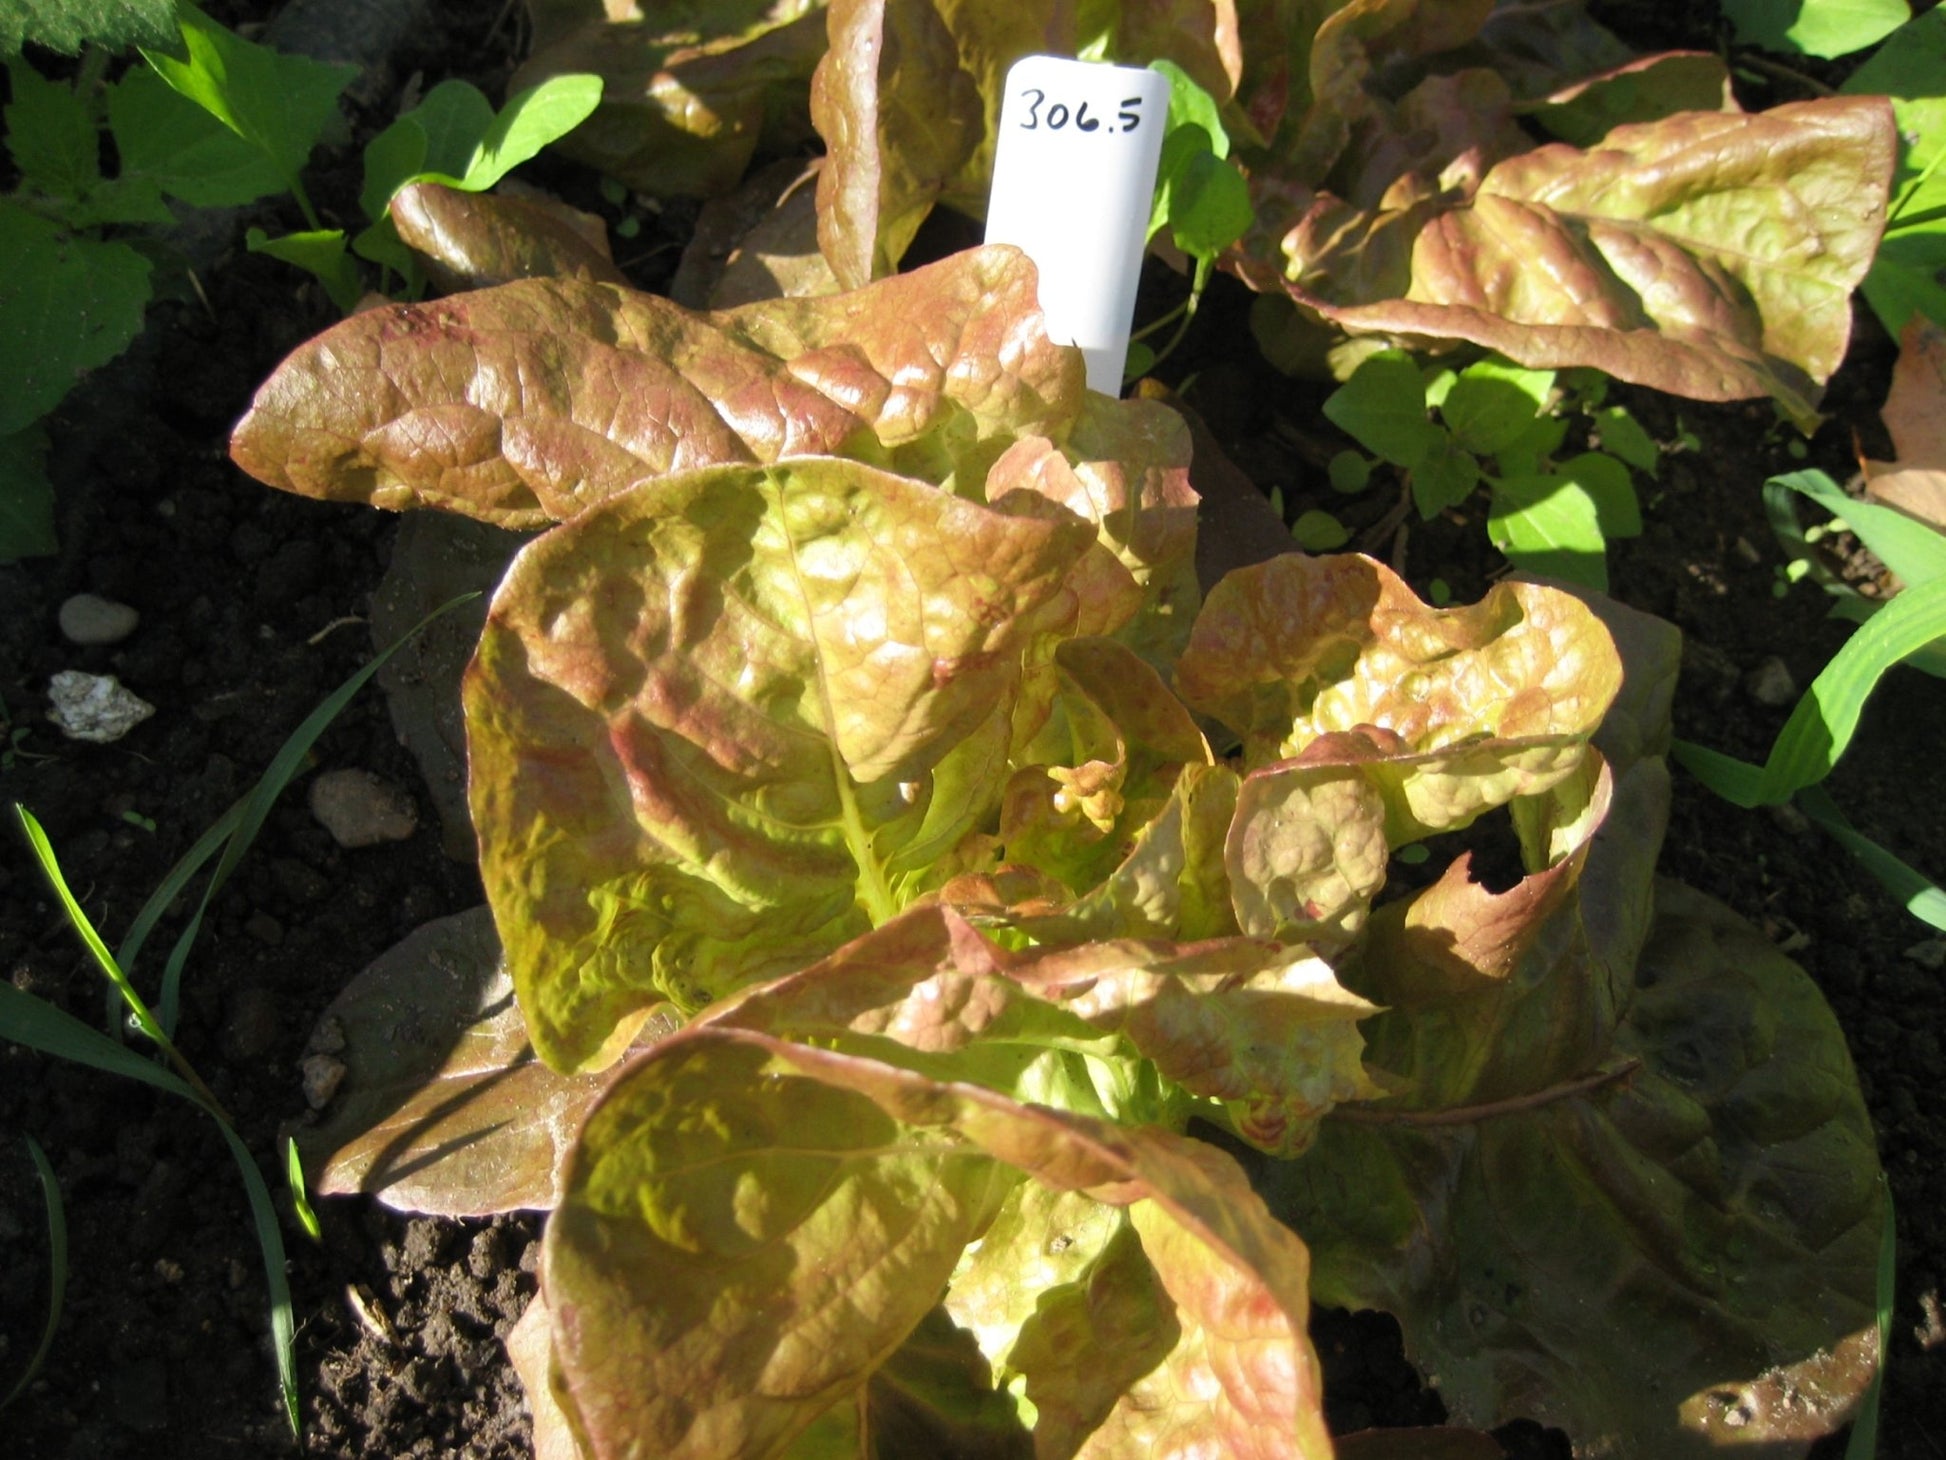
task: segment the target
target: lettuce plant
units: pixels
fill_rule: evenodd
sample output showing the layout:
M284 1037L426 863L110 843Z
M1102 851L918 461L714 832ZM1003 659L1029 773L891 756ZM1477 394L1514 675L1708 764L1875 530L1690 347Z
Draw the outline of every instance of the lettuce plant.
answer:
M1267 352L1292 368L1318 369L1345 336L1375 336L1409 348L1482 347L1532 369L1592 367L1629 382L1711 401L1769 395L1798 420L1808 419L1848 340L1851 295L1871 265L1885 222L1898 136L1885 98L1851 94L1745 114L1734 102L1722 58L1688 51L1639 56L1570 0L1108 0L1080 7L1051 0L725 0L649 9L631 0L530 0L545 47L527 76L608 66L608 103L574 143L586 159L651 190L725 191L763 138L786 139L808 78L808 116L827 146L817 197L821 250L847 288L891 273L934 205L984 212L1006 67L1033 51L1173 65L1218 102L1257 219L1225 264L1267 299L1257 321ZM1916 205L1905 220L1923 253L1927 213ZM1901 76L1893 89L1915 97L1925 86Z
M1835 1024L1806 977L1717 910L1651 883L1665 812L1674 630L1605 601L1510 581L1467 608L1432 609L1375 561L1286 555L1227 575L1198 605L1187 427L1164 405L1088 394L1078 352L1047 341L1025 258L993 247L840 295L696 314L610 284L541 279L353 317L294 354L263 388L232 442L239 464L284 489L541 528L502 580L465 685L472 806L505 984L457 976L448 954L365 981L340 1009L347 1029L443 1028L455 1042L415 1040L410 1073L354 1045L352 1086L380 1087L321 1187L389 1187L432 1210L549 1209L540 1298L510 1341L531 1388L543 1454L1331 1454L1307 1321L1312 1297L1393 1310L1462 1425L1535 1416L1597 1453L1682 1455L1734 1431L1793 1453L1849 1416L1874 1371L1881 1197L1868 1122Z

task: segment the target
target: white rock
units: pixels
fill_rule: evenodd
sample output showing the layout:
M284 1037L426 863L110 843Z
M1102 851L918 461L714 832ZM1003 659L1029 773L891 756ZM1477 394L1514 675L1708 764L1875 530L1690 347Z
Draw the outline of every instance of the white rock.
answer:
M346 1064L332 1056L323 1054L312 1054L301 1062L303 1089L307 1105L313 1110L322 1110L330 1101L345 1078Z
M94 743L109 743L119 740L134 726L154 714L156 708L129 691L113 676L101 676L66 669L55 674L49 684L50 719L68 738Z
M409 795L366 770L342 769L322 773L312 782L308 803L315 818L325 827L340 846L349 849L405 840L417 829L417 808Z
M1779 656L1769 656L1744 675L1743 684L1746 693L1759 704L1775 708L1791 704L1797 697L1797 688L1788 667Z
M58 622L61 633L72 643L83 646L110 645L126 639L139 624L139 614L133 607L92 594L84 593L72 596L63 602L58 612Z

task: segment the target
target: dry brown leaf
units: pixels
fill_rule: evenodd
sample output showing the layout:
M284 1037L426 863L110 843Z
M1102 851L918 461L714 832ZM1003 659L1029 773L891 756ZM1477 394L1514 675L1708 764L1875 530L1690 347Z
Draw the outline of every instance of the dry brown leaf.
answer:
M1946 329L1915 312L1902 333L1900 356L1881 416L1892 438L1897 460L1893 462L1863 460L1867 495L1946 532Z

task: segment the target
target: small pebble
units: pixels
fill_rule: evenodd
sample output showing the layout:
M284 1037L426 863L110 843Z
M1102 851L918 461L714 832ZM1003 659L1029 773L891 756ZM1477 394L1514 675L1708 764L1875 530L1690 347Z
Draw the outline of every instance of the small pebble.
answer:
M1929 970L1938 971L1946 968L1946 938L1934 938L1919 942L1904 950L1904 957Z
M255 940L273 947L281 944L284 936L283 927L274 917L258 909L244 923L244 931Z
M1780 657L1770 656L1753 668L1743 679L1743 688L1752 699L1763 705L1776 708L1792 704L1797 697L1797 688L1788 667Z
M49 719L70 739L100 744L112 743L126 735L133 727L154 714L156 708L129 691L113 676L100 676L65 669L52 676L49 688Z
M1768 810L1770 818L1779 830L1793 837L1803 837L1810 834L1811 824L1807 816L1794 805L1787 802L1771 806Z
M70 596L58 609L58 623L61 633L72 643L83 646L112 645L126 639L139 624L138 611L127 605L87 593Z
M321 1110L329 1103L345 1077L346 1067L342 1061L330 1055L314 1054L303 1059L301 1067L304 1094L308 1106L315 1111Z
M308 796L311 812L341 847L352 849L408 839L418 827L417 809L410 795L368 771L343 769L321 773L313 782Z

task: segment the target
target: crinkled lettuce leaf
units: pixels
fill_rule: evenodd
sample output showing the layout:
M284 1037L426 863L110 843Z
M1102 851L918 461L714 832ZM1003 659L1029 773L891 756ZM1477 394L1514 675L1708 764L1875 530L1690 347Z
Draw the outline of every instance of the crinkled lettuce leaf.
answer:
M232 437L232 458L262 482L300 494L388 507L438 506L511 528L544 527L652 476L725 462L768 462L799 455L849 455L941 483L964 471L974 495L991 461L1022 435L1064 437L1081 412L1086 384L1079 352L1049 342L1040 319L1032 264L1015 249L976 249L858 293L807 300L774 300L702 315L628 288L541 278L423 304L382 307L341 322L292 354L265 383Z
M727 1028L693 1028L629 1067L591 1117L568 1172L568 1193L547 1233L542 1271L553 1327L553 1393L597 1453L625 1446L669 1456L778 1453L829 1409L853 1402L952 1284L978 1291L997 1322L954 1313L959 1325L993 1341L1019 1308L994 1288L1049 1275L1038 1267L1013 1267L984 1237L1004 1232L1010 1252L1080 1250L1100 1297L1081 1312L1059 1287L1040 1325L1021 1324L999 1367L1019 1352L1022 1397L1044 1396L1077 1454L1199 1450L1312 1458L1329 1455L1317 1363L1306 1335L1308 1266L1302 1242L1270 1218L1233 1162L1210 1147L1151 1127L1127 1129L864 1059ZM1106 1370L1127 1387L1104 1386L1049 1340L1052 1323L1147 1334L1154 1365L1137 1374L1124 1360ZM1026 1184L1080 1196L1083 1202L1036 1201L1003 1222L1009 1198ZM977 1240L976 1270L956 1274ZM1134 1233L1102 1242L1096 1228Z
M537 1052L561 1070L608 1062L628 1019L664 997L690 1011L752 979L797 968L893 914L922 888L895 880L895 858L917 837L938 853L972 832L999 794L994 727L1019 685L1024 648L1046 624L1072 615L1066 578L1096 538L1084 521L1008 517L927 486L844 461L806 458L769 467L722 467L664 479L616 496L529 544L503 580L465 685L471 797L485 883Z

